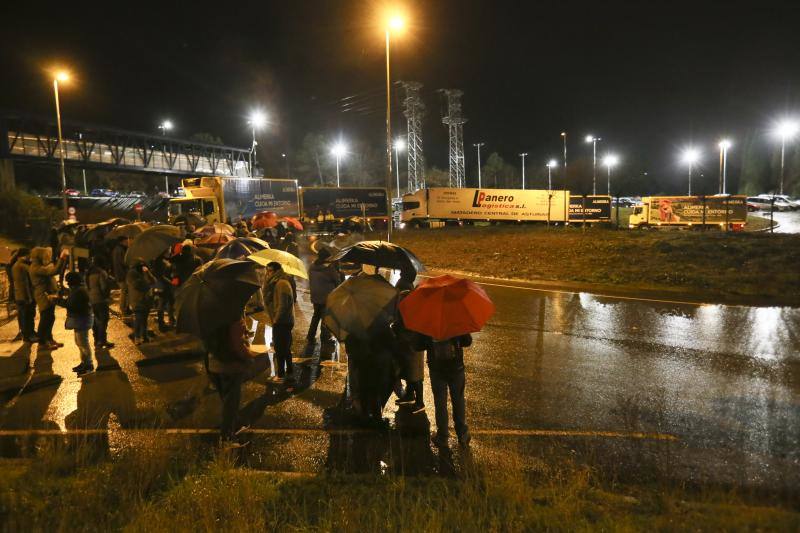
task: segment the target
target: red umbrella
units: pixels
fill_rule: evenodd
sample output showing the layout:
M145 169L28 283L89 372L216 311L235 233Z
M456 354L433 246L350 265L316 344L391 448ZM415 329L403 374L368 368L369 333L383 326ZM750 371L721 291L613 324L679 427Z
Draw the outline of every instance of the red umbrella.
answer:
M263 211L255 214L252 219L252 223L253 229L257 229L274 228L278 222L278 218L276 212L267 211Z
M284 217L280 220L285 222L291 226L295 229L299 231L303 231L303 226L301 222L297 219L293 217Z
M483 289L473 282L447 275L443 275L423 281L400 302L399 308L406 328L429 336L437 340L443 340L480 330L495 311L495 307Z

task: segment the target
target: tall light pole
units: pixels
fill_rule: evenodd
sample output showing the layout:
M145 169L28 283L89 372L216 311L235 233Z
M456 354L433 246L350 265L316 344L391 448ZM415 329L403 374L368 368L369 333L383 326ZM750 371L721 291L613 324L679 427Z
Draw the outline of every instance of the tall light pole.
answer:
M787 140L791 140L800 130L800 126L797 122L789 120L785 120L778 124L775 130L776 135L781 139L780 175L779 188L779 194L783 196L784 180L785 147Z
M251 112L248 123L251 127L252 133L252 142L250 154L250 177L254 177L254 168L257 163L257 148L256 131L263 128L267 122L267 116L262 110L256 110Z
M731 141L727 139L722 139L718 145L720 149L720 194L727 194L726 189L727 159L727 154L729 149L732 145Z
M291 179L290 162L287 153L281 153L281 156L284 160L286 164L286 168L287 176L286 174L287 179Z
M551 159L546 165L546 166L548 170L548 190L552 190L552 169L556 167L557 167L557 162L555 159Z
M529 154L525 153L521 153L519 154L522 160L522 189L525 190L525 157Z
M334 155L336 162L336 166L337 188L340 187L340 160L346 153L346 146L343 142L339 141L333 146L331 150L331 154ZM388 188L387 191L388 194Z
M67 187L66 183L65 164L65 154L63 144L61 120L59 96L59 81L66 82L69 80L69 74L65 71L58 71L55 75L53 81L56 114L57 120L57 127L61 177L62 183L62 195L64 215L66 220L68 217L68 201L66 191Z
M474 143L473 146L477 148L478 166L478 188L482 188L481 175L481 157L480 153L481 147L486 143L480 142L478 143Z
M683 163L688 165L688 195L691 196L692 194L692 173L694 164L699 160L700 153L697 149L690 147L685 149L682 155L681 159Z
M172 130L174 126L171 120L168 119L161 122L158 127L161 130L162 136L166 136L167 132L168 131ZM169 175L165 174L165 192L169 195L169 181L168 176Z
M603 160L603 165L607 167L607 194L611 196L610 187L611 169L619 163L619 159L616 155L612 154L607 154Z
M399 151L405 150L406 146L405 139L399 138L394 141L395 156L396 166L396 198L400 198L400 180L399 157Z
M398 14L393 14L388 17L385 29L386 82L386 151L387 157L386 180L388 221L387 226L387 240L391 242L392 224L393 220L392 203L389 197L391 188L392 162L391 103L391 84L390 61L390 37L393 32L398 33L403 30L405 23L404 19Z
M593 147L593 195L596 195L596 171L597 163L596 152L596 148L597 142L602 140L601 138L595 137L592 135L587 135L585 139L586 143L592 143Z
M84 191L84 195L88 197L88 189L87 185L86 176L85 166L82 166L81 170L82 174L82 178ZM78 133L78 137L82 142L82 133Z

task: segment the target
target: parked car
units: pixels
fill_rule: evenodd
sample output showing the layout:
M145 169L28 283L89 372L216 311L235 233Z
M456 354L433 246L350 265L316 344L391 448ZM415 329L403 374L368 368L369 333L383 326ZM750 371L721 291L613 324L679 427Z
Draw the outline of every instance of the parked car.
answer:
M800 203L796 200L791 199L788 195L774 195L776 201L776 209L778 209L777 205L778 206L787 206L791 209L800 209ZM760 194L758 198L766 199L768 202L772 197L773 195L765 194Z
M772 208L772 196L768 195L760 195L755 197L748 197L747 200L748 209L752 211L758 210L765 211L770 211ZM789 211L797 208L787 200L776 195L775 197L774 210L777 211Z
M146 194L144 192L140 191L133 191L127 194L128 197L139 198L146 198Z
M100 188L96 188L91 191L90 196L95 197L114 197L118 194L109 189Z
M72 188L69 188L64 190L64 194L67 196L72 197L76 197L80 196L80 192L76 189Z
M634 200L628 197L620 197L612 199L612 205L622 207L631 207L636 204Z
M160 191L159 191L156 196L156 197L161 198L169 198L171 197L169 193L168 192Z

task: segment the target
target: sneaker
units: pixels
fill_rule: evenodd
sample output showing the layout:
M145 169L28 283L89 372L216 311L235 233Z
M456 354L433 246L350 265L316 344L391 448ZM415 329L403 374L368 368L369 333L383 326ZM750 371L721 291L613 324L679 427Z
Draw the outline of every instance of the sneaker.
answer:
M53 340L48 344L51 346L55 349L61 348L64 347L64 344Z
M93 365L88 365L82 369L77 372L78 377L80 377L88 373L90 373L94 372L94 369Z
M432 443L436 446L440 448L447 449L449 448L448 438L444 436L440 436L438 432L431 438Z
M424 404L420 403L415 403L413 407L412 408L412 414L417 414L423 412L426 408Z

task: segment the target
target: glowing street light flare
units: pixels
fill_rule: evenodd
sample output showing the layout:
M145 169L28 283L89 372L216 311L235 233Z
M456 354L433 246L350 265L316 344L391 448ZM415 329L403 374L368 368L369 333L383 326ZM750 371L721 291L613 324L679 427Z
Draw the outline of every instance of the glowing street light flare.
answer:
M174 125L172 121L170 120L164 120L160 125L159 127L164 131L169 131L173 129Z
M594 137L593 135L587 135L585 139L586 143L591 143L593 146L593 195L596 195L596 171L597 163L596 152L597 142L601 141L602 139L598 137Z
M688 195L691 196L692 194L692 172L694 164L698 162L700 157L700 151L694 148L690 147L684 150L681 156L681 160L683 163L688 165Z
M604 158L602 164L607 167L607 194L610 195L610 187L611 169L619 164L619 157L614 154L607 154Z
M65 70L58 70L54 73L53 82L54 97L57 122L58 143L61 179L62 181L62 200L65 220L69 215L68 200L66 194L65 152L64 151L64 144L62 136L62 130L59 95L59 82L67 82L70 78L69 73Z
M727 139L724 139L720 141L718 145L720 149L725 150L729 149L732 145L731 141Z
M69 73L68 72L63 70L60 70L55 73L55 80L59 81L60 82L64 82L69 81L70 77Z
M388 26L390 30L396 31L400 31L404 29L405 25L405 21L403 17L399 15L394 15L389 18L388 22Z
M347 147L343 142L339 141L332 146L331 150L331 154L335 157L336 161L336 166L337 188L340 187L340 159L345 155L347 151Z
M791 140L800 130L800 124L793 120L785 119L778 123L775 129L775 134L781 139L781 158L780 171L779 194L783 195L783 193L785 158L785 147L787 140Z
M263 111L257 110L251 113L249 119L248 123L255 129L260 129L266 126L267 120L267 115Z
M394 141L394 146L395 150L399 151L403 151L406 147L406 143L404 139L400 138L399 138Z
M557 161L554 159L550 159L546 165L546 166L548 170L548 190L552 190L552 169L557 167L558 165Z

